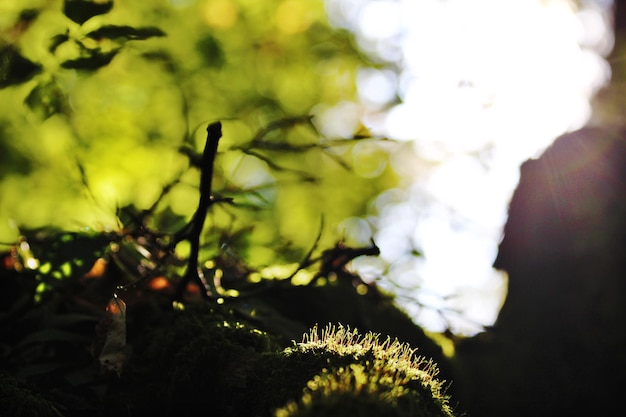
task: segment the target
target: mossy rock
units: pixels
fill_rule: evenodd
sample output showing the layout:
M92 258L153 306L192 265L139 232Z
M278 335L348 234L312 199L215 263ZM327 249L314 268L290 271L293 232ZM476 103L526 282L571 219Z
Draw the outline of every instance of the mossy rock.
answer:
M184 413L191 416L211 414L223 416L324 416L341 415L444 417L453 415L433 363L417 356L409 346L388 338L381 342L378 335L371 333L361 336L357 331L341 326L324 328L319 334L316 327L302 341L284 349L276 338L242 319L229 309L198 305L183 311L173 311L168 320L144 335L143 343L138 343L117 387L112 392L110 400L137 412Z
M19 348L25 338L5 338L7 380L0 380L0 411L11 410L11 417L27 410L38 410L37 415L73 416L144 415L150 414L289 417L333 415L447 417L452 413L433 364L417 356L409 346L419 348L419 355L440 362L434 343L393 303L393 299L373 289L364 295L356 292L350 282L322 286L260 285L259 290L240 297L190 302L173 310L171 301L135 294L134 298L128 294L124 311L125 331L122 366L113 373L89 352L97 333L97 315L76 314L74 304L64 303L60 293L30 313L41 320L29 323L27 335L37 331L49 337L42 341L36 340L38 374L22 372L28 358ZM321 329L315 323L342 323ZM81 324L70 328L66 323Z
M362 416L396 416L449 417L454 416L442 383L436 378L438 371L435 363L415 354L417 350L390 338L380 341L380 335L369 332L364 335L345 327L329 325L320 332L314 327L304 341L284 351L286 364L297 364L288 368L308 375L315 374L307 381L299 400L291 401L274 414L278 417L331 416L355 415Z
M145 329L135 341L132 354L118 384L114 386L113 400L123 407L127 405L142 412L169 412L211 410L219 415L246 415L249 401L245 397L253 381L254 372L263 356L280 348L269 335L239 320L228 310L202 303L193 305L182 311L172 311L150 329Z

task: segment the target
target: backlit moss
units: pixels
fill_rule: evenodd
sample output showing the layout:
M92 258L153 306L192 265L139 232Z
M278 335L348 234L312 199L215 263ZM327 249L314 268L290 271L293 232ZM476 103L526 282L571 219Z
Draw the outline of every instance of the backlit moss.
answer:
M319 332L317 326L304 336L303 342L285 351L287 355L310 357L313 363L324 357L326 365L307 382L300 399L290 402L276 411L276 417L353 415L368 416L453 416L442 382L436 379L438 371L434 363L415 354L416 350L407 345L388 338L381 342L380 335L369 332L363 335L346 327L329 325Z

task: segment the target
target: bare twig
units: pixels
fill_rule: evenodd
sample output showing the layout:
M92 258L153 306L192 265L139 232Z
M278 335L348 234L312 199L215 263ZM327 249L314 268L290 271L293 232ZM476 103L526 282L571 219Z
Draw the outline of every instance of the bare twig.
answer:
M207 130L207 139L204 150L201 163L200 192L198 207L190 222L178 232L174 236L174 243L178 243L182 240L189 240L191 248L187 269L176 291L176 300L180 299L187 285L191 282L196 282L203 289L202 293L205 298L209 298L209 292L214 295L217 294L215 284L212 279L206 280L201 270L198 265L198 259L200 247L200 236L204 226L207 212L213 203L212 190L213 169L219 141L222 135L222 126L219 121L208 125Z
M322 216L320 220L320 225L318 233L315 240L313 244L305 256L301 261L296 269L287 279L288 280L292 279L299 271L308 267L320 259L313 259L312 257L313 253L317 248L322 236L322 234L324 227L324 217Z

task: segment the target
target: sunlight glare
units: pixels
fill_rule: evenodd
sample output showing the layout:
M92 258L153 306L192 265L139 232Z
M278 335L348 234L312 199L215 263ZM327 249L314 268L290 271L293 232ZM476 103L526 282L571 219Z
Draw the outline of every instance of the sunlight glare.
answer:
M400 3L392 0L380 0L382 1L370 2L365 6L360 14L358 26L363 37L370 39L390 38L397 35L401 27Z
M397 77L395 73L389 70L381 70L370 68L364 68L359 71L357 75L357 83L359 87L359 97L361 101L373 107L377 106L381 106L392 101L396 94Z
M400 283L407 288L419 287L415 292L389 288L402 294L403 305L419 324L430 330L441 331L448 327L455 332L469 335L494 322L505 295L506 275L491 268L506 219L508 203L519 179L519 167L525 160L538 156L557 136L583 126L591 115L590 98L610 80L610 68L604 58L613 46L609 12L610 2L583 2L580 7L567 0L519 0L379 1L327 0L327 9L333 23L355 33L359 45L377 62L387 63L375 69L362 69L357 79L362 111L352 108L352 115L360 114L364 125L379 134L411 143L415 152L415 163L396 168L404 174L414 168L412 190L404 195L405 201L376 202L378 218L373 220L375 239L385 261L396 264L387 275L394 285ZM424 255L418 262L408 260L406 253L416 248ZM461 314L446 317L445 310L458 309ZM375 126L368 125L374 120L383 121ZM333 115L333 109L327 109L326 116ZM406 157L397 160L407 165ZM402 103L393 103L398 96Z

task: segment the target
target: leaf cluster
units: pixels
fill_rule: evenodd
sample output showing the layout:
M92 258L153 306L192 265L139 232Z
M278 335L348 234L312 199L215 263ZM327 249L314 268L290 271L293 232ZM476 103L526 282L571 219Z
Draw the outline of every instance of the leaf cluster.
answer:
M330 28L324 18L321 2L303 6L277 1L254 5L242 0L222 2L189 2L180 7L160 3L66 0L61 8L46 5L24 10L12 10L0 31L3 37L0 96L0 191L5 197L0 202L0 217L28 229L53 227L68 231L87 227L110 230L116 227L116 207L149 208L156 199L163 203L152 215L173 228L194 211L198 180L194 170L202 140L195 126L204 126L207 120L222 119L226 134L214 177L215 198L237 198L239 211L233 215L233 205L221 204L213 218L221 224L233 223L227 234L234 236L255 223L252 239L257 248L280 242L277 250L254 249L255 265L267 265L279 254L286 254L289 262L297 261L316 236L321 212L332 229L347 217L364 212L370 198L397 181L391 169L382 170L375 178L358 175L362 149L374 151L381 166L388 166L387 143L360 136L344 138L324 137L311 111L315 106L328 107L355 96L354 73L366 62L354 47L346 33ZM4 242L20 236L19 230L2 221L0 229ZM231 20L214 17L214 3L225 3ZM226 245L230 252L242 256L243 249ZM321 242L327 246L333 242L324 235ZM288 7L294 7L293 15L285 14ZM158 196L167 188L162 200Z

